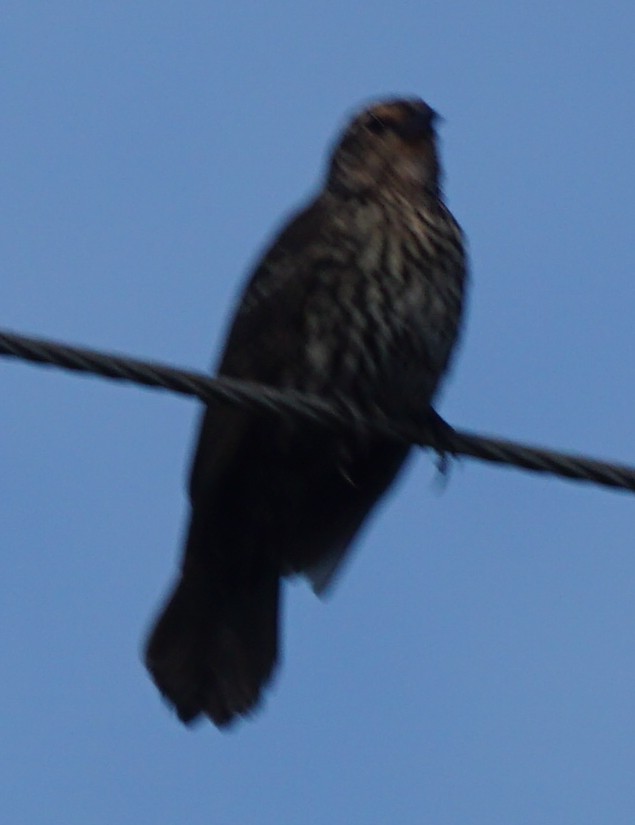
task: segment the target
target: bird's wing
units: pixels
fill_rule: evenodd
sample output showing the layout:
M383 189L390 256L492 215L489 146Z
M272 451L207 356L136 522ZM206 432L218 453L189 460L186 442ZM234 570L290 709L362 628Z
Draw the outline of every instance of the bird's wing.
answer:
M311 272L302 264L307 258L307 249L314 241L318 241L324 224L325 210L319 198L293 218L272 243L247 285L232 324L218 370L219 375L284 387L284 365L297 359L304 335L302 320L304 299ZM202 418L199 439L192 466L190 481L191 500L208 497L218 482L255 419L254 413L223 402L209 402Z

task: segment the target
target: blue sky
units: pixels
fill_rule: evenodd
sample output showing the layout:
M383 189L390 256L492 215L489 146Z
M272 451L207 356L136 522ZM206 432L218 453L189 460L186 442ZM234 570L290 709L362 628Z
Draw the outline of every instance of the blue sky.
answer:
M635 557L632 496L462 460L442 487L429 457L421 454L373 519L331 598L322 603L301 583L286 588L283 666L261 714L225 735L206 725L186 731L160 701L139 660L142 639L176 565L186 512L184 485L198 405L192 400L0 360L2 467L0 583L1 818L11 823L351 823L536 823L631 823L635 814ZM633 359L635 135L635 7L629 2L509 2L271 3L9 2L3 8L0 87L3 103L0 325L4 328L205 370L215 357L238 287L272 230L317 187L328 145L350 110L369 98L396 93L419 94L441 112L447 200L469 237L473 279L466 335L439 409L454 425L635 464Z

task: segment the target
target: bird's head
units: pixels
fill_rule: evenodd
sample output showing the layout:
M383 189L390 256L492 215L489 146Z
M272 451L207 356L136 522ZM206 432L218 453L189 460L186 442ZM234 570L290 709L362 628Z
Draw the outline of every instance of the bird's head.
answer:
M399 192L410 195L420 191L436 197L439 192L440 171L436 145L435 123L439 119L434 110L419 98L391 100L377 103L365 109L353 118L334 148L328 173L327 188L344 194L359 195L385 190Z

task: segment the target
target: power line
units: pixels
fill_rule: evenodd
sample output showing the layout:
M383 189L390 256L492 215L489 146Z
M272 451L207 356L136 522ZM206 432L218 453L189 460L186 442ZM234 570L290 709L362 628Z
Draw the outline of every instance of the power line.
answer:
M417 428L397 426L387 421L370 421L351 408L335 407L319 398L295 391L284 391L255 383L226 378L212 378L197 372L182 370L162 364L115 355L0 331L0 354L35 363L53 365L71 370L197 397L203 401L218 400L262 412L298 415L332 428L363 427L443 453L469 456L493 463L512 465L528 470L635 492L635 468L586 458L453 429L435 414L427 424Z

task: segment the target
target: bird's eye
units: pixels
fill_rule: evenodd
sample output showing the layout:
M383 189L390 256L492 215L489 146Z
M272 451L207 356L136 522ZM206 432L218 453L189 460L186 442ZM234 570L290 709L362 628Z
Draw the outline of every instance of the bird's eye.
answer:
M376 134L383 134L390 128L391 124L373 115L369 120L366 125L366 127L371 133Z

